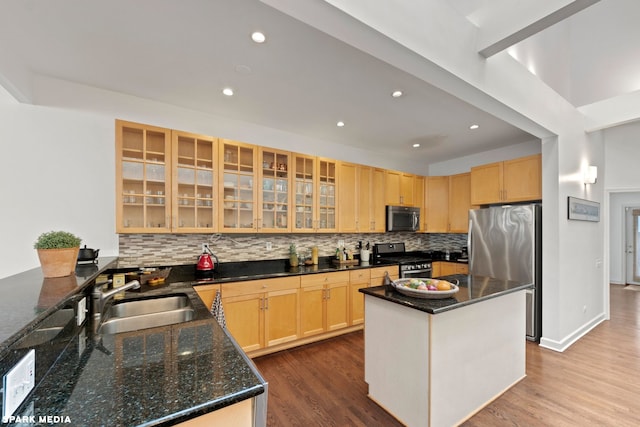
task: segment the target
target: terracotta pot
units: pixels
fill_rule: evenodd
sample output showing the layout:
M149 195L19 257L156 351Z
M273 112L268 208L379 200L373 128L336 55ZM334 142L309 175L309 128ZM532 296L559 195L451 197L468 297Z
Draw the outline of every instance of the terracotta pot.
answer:
M51 249L38 249L37 251L44 277L47 278L62 277L70 275L75 273L75 268L79 251L79 247L73 248Z

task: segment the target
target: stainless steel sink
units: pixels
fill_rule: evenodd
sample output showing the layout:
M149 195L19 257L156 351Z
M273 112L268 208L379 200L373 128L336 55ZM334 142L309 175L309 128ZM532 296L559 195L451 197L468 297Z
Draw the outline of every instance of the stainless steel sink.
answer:
M137 330L185 322L194 319L194 310L187 295L181 294L159 297L119 302L112 305L105 317L98 330L98 333L105 334L112 334Z
M184 308L190 308L191 304L187 295L179 294L154 298L142 299L129 301L117 302L112 305L109 311L109 317L126 317L176 310Z

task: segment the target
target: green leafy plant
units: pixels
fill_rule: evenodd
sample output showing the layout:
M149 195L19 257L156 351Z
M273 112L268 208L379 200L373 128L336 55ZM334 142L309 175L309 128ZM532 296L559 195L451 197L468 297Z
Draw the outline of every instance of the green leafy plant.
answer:
M34 244L34 249L49 249L72 248L80 246L81 238L78 237L71 233L63 231L49 231L51 232L46 232L40 235Z
M289 254L292 255L297 255L297 250L296 245L292 243L289 247Z

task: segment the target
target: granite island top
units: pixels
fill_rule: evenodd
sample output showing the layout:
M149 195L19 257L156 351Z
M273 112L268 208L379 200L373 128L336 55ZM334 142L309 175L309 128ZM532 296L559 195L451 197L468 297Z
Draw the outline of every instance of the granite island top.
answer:
M386 285L360 289L361 293L385 300L431 314L436 314L451 310L517 291L533 288L533 284L522 283L475 275L457 274L438 278L454 283L459 282L459 291L449 298L441 299L424 299L404 295L397 291L390 285Z

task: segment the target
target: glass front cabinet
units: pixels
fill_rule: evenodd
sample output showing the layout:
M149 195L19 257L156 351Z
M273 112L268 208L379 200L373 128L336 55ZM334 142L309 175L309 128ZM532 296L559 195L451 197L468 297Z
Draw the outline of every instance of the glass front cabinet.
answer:
M209 137L182 132L174 132L172 139L172 154L175 165L172 176L172 215L173 229L182 232L204 232L211 231L216 225L218 203L216 187L217 177L217 139Z
M336 216L336 178L337 168L336 162L311 156L296 154L294 158L294 208L293 231L302 232L337 231Z
M260 213L258 220L259 231L268 232L282 232L291 231L290 217L291 195L290 189L291 187L291 154L287 152L264 148L261 148L259 152L260 179L259 180L258 196L259 204L258 208Z
M162 128L121 121L116 121L116 174L118 178L116 184L117 209L116 216L117 225L116 230L121 233L152 232L159 233L171 232L171 204L169 198L171 178L170 164L171 150L171 130Z
M255 146L238 142L219 139L219 152L222 166L220 184L221 203L219 225L218 229L222 232L253 232L257 230L257 224L258 220L256 182L257 184L257 147Z

